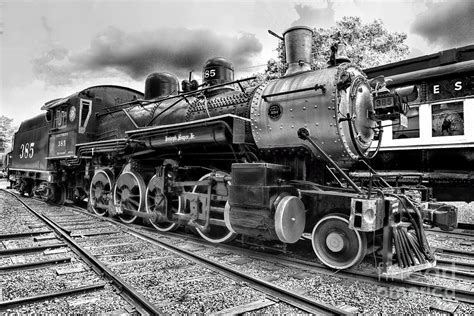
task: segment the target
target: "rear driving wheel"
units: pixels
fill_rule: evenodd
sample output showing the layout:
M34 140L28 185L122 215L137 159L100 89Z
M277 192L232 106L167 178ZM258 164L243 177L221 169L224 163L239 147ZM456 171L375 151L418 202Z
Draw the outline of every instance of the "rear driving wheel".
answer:
M146 187L143 179L141 175L133 171L126 171L119 176L114 187L114 202L120 215L119 216L120 220L125 223L133 223L138 216L133 214L127 213L127 211L132 211L139 212L143 210L144 204Z
M367 242L365 233L353 230L348 227L349 223L348 216L340 214L331 214L322 218L314 227L312 234L312 241L313 249L318 258L326 265L335 269L346 269L354 266L360 263L367 253Z
M90 205L94 213L100 216L105 216L107 213L110 200L111 200L113 183L113 175L111 171L107 169L103 169L101 170L97 170L94 175L91 182L89 195Z
M211 189L211 193L214 198L211 201L210 219L211 221L209 230L205 231L198 227L196 229L199 235L206 240L212 243L224 243L233 240L238 235L235 233L230 231L225 224L224 217L224 210L228 197L228 191L230 183L231 182L228 181L214 184ZM209 179L212 175L223 178L229 174L222 172L219 172L206 174L198 180L203 181ZM207 186L194 186L192 193L207 193Z
M181 196L173 196L173 194L166 196L162 193L158 181L159 179L155 174L150 181L147 187L145 199L145 209L147 213L157 213L165 217L167 213L167 209L171 207L173 213L181 213L181 209L183 204ZM155 220L149 219L150 222L158 231L165 232L176 230L179 226L179 224L166 221Z

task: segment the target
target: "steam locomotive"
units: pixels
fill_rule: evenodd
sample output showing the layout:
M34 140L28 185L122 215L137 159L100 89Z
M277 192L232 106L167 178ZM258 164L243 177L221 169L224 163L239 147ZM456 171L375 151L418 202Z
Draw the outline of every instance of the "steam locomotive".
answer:
M327 267L345 269L357 265L368 252L375 252L383 274L390 274L423 269L435 265L435 259L426 239L423 224L429 223L451 231L456 225L456 209L447 205L420 201L413 192L403 192L389 185L372 170L370 185L362 187L353 182L346 172L354 163L366 157L374 136L381 136L381 120L396 117L403 108L404 90L389 91L379 82L369 82L363 72L342 55L342 47L335 44L330 65L325 69L311 70L311 47L313 31L306 27L292 27L283 33L288 67L284 77L255 86L246 86L247 79L235 80L232 63L222 58L209 59L203 67L203 85L185 79L180 92L178 77L168 73L154 73L146 78L144 93L118 86L94 86L67 97L47 102L42 109L45 113L22 123L15 137L9 172L10 181L23 194L38 196L51 203L63 203L65 199L80 201L87 199L90 211L101 216L116 216L128 224L140 218L164 233L186 225L212 244L227 242L240 235L247 239L296 243L304 233L310 233L315 254ZM336 180L338 186L326 185Z

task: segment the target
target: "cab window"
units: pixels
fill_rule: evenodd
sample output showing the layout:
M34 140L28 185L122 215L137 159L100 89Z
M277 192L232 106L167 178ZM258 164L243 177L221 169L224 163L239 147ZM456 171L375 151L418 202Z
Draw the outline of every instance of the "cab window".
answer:
M57 129L61 129L66 127L67 123L67 108L63 107L59 107L55 109L53 113L53 118L52 127Z
M79 118L80 116L79 125L79 131L80 133L84 133L91 114L92 101L83 99L81 99L80 102L80 111Z

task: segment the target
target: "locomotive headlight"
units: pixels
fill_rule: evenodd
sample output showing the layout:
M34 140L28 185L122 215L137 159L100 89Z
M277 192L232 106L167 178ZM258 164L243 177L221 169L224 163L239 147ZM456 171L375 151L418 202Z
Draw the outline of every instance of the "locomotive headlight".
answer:
M70 122L73 122L75 120L76 116L76 110L75 106L71 106L69 110L69 118Z

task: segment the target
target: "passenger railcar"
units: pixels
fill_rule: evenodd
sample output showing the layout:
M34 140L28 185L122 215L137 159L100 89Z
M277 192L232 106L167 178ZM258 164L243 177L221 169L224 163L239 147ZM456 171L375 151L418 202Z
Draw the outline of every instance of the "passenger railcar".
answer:
M408 103L407 121L405 126L397 124L393 125L391 121L382 122L386 126L378 154L373 160L372 165L394 183L410 185L420 183L433 189L433 196L439 200L457 200L474 201L474 44L433 54L364 70L370 79L384 74L388 88L393 89L408 85L414 85L418 92L417 98ZM379 142L374 142L372 149L376 150ZM353 173L353 175L363 177L365 173Z
M337 53L337 45L329 68L313 71L311 65L312 30L305 27L292 27L284 33L288 69L283 77L257 86L244 87L246 79L234 80L232 63L222 58L211 58L203 67L203 83L183 81L181 92L177 77L167 73L153 73L146 79L144 95L132 90L118 87L93 87L66 98L49 102L43 107L47 114L34 119L34 127L42 128L43 150L42 170L19 165L26 152L20 145L29 142L33 132L25 127L16 134L11 177L22 191L42 194L35 188L45 175L49 177L45 185L56 188L57 195L45 197L54 202L62 202L64 196L80 200L87 197L90 211L102 216L118 216L124 223L132 223L139 217L165 233L181 226L190 227L208 241L215 243L230 241L238 235L261 241L297 242L305 232L311 234L314 253L329 267L340 269L350 268L360 262L368 252L375 252L383 266L382 273L395 273L425 268L435 265L435 259L424 235L423 222L450 230L456 226L456 209L445 205L421 202L382 181L375 180L367 187L358 186L343 169L366 157L375 133L379 131L382 119L396 115L403 109L403 91L374 91L362 70ZM373 100L392 99L391 107L374 108ZM329 177L338 181L338 187L326 186Z

